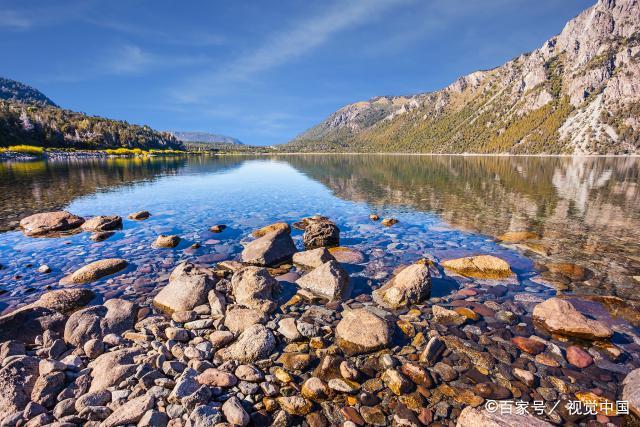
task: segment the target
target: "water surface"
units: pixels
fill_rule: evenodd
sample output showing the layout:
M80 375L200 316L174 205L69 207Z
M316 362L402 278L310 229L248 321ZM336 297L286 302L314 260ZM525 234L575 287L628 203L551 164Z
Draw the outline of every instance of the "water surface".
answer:
M358 293L385 280L395 268L425 256L440 259L484 253L498 255L511 263L525 292L563 292L619 296L632 303L640 299L637 289L640 272L640 228L639 161L634 158L591 158L365 155L298 155L270 157L208 157L88 160L0 164L0 230L10 230L0 234L0 310L6 311L32 300L47 289L57 287L59 279L84 264L105 257L124 257L132 263L126 273L89 285L106 295L136 298L153 292L179 260L189 259L206 264L237 257L250 230L277 221L293 222L315 213L329 216L341 227L342 244L363 251L366 261L350 269ZM87 232L56 239L28 238L14 229L18 220L30 213L64 208L82 216L117 214L123 216L145 208L154 215L144 222L125 221L123 230L105 242L92 243ZM177 233L184 239L177 249L153 249L150 245L159 233ZM508 231L532 231L536 238L514 244L501 244L494 238ZM579 265L585 273L578 277L548 270L545 266L559 263ZM397 217L401 221L390 229L367 219L370 213ZM207 230L213 224L226 224L229 228L217 235ZM35 271L40 264L47 264L54 270L46 276ZM452 284L443 282L435 284L445 293ZM195 241L203 244L199 250L188 249ZM300 232L293 235L301 249Z

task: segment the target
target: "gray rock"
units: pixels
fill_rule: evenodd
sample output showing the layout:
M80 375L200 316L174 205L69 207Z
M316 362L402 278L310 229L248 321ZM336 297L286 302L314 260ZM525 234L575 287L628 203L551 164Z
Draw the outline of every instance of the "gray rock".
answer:
M275 310L274 294L277 288L277 282L274 278L270 276L266 268L262 268L251 266L240 269L235 272L231 280L232 292L237 304L239 304L263 313L269 313Z
M219 409L213 406L209 405L201 405L196 407L190 415L190 419L193 427L213 427L222 421L222 415Z
M83 412L87 408L92 407L96 407L105 406L112 401L112 393L108 390L101 390L87 393L74 400L74 408L78 413Z
M233 396L224 403L222 407L222 411L228 423L238 426L245 426L249 423L250 419L248 414L243 407L240 401L237 397Z
M176 382L176 384L168 398L168 401L172 403L179 403L184 398L194 393L199 389L201 385L195 379L198 374L194 369L186 368L182 373Z
M96 216L89 219L84 222L81 227L83 231L92 232L108 231L111 230L120 229L122 226L122 217L115 215L110 216Z
M130 400L123 405L117 408L109 417L105 419L101 425L101 427L112 427L137 423L147 411L153 408L156 399L150 395L146 394Z
M217 279L211 269L201 267L191 263L186 262L179 265L173 270L169 278L169 282L156 296L153 300L155 306L168 313L172 313L176 311L188 311L208 302L208 294L215 286Z
M323 218L322 219L314 220L310 219L307 221L303 236L303 241L304 245L307 250L323 247L330 247L339 246L340 242L340 230L334 223L327 219Z
M640 417L640 368L639 368L632 371L627 375L623 381L622 400L625 400L629 402L630 413L634 413L636 417Z
M25 218L20 221L20 227L27 236L44 236L66 231L78 228L84 223L84 219L65 211L57 211L55 212L48 212L35 214Z
M380 317L367 309L356 309L343 312L343 317L336 327L336 342L345 353L351 355L372 352L386 347L390 344L392 337L392 331L388 322L384 318Z
M89 391L99 391L120 383L123 380L133 375L136 371L138 365L134 361L134 356L142 353L142 349L135 348L126 348L103 354L90 363L92 381Z
M528 414L524 415L512 414L496 412L490 412L482 408L474 408L468 405L461 413L457 422L456 427L476 427L480 426L493 427L523 426L532 427L550 427L553 425Z
M289 260L297 250L293 241L289 233L281 230L276 230L265 235L247 244L241 254L242 261L249 264L264 266L271 266Z
M412 264L401 271L383 286L372 293L373 298L379 305L390 308L395 309L412 305L421 302L429 297L431 290L431 279L428 266L423 264Z
M22 412L31 399L32 391L38 375L38 359L30 356L15 356L10 362L5 361L4 365L0 370L0 402L0 420L8 416L17 412Z
M230 306L227 311L224 321L224 325L234 334L237 335L241 333L251 326L253 325L265 323L268 319L266 313L261 312L251 309L238 306Z
M41 307L27 306L0 317L0 342L14 340L29 344L33 343L36 337L44 334L46 330L59 333L63 330L66 317L56 311L46 308Z
M331 260L316 268L296 281L296 284L301 288L317 296L331 300L341 300L347 296L349 289L349 275L340 265L337 261Z
M295 253L292 259L294 264L296 264L306 268L312 269L320 266L326 262L335 259L328 250L324 247L320 247L318 248L309 250Z
M224 360L236 360L242 363L250 363L268 357L272 352L276 345L276 341L272 332L263 325L257 324L251 326L241 333L238 339L231 345L218 351L218 355Z
M143 416L138 423L136 427L166 427L169 421L169 417L166 413L155 410L148 410Z
M133 329L136 319L138 309L136 305L128 301L120 299L110 299L100 306L93 306L77 311L70 316L65 326L64 334L64 338L66 342L77 347L83 347L86 342L92 339L102 339L109 334L115 334L119 335L128 330Z

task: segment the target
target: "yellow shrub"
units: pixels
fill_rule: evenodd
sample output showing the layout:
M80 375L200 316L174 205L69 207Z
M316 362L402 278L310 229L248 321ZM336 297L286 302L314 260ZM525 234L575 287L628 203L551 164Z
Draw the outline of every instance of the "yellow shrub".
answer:
M27 145L17 145L13 146L2 148L2 151L8 151L17 152L25 154L30 154L39 156L43 154L44 150L42 147L33 146Z

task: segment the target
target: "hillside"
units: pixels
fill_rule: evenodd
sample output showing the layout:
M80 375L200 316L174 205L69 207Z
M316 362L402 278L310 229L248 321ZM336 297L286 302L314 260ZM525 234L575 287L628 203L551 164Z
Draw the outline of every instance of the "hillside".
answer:
M183 149L183 144L170 133L156 131L147 126L135 125L122 121L87 115L83 113L58 108L49 98L35 89L16 81L0 78L0 147L23 144L47 147L86 149L121 148L119 147L150 149Z
M229 144L244 145L241 141L232 137L224 135L205 132L181 131L171 131L169 132L179 140L183 142L210 144Z
M55 106L57 105L41 92L34 88L25 84L6 78L0 77L0 100L6 100L41 105Z
M320 123L281 147L281 151L325 151L474 153L640 153L640 3L636 0L601 0L596 4L568 22L560 34L550 39L539 49L522 55L495 69L475 72L460 78L443 90L407 96L383 96L345 106Z

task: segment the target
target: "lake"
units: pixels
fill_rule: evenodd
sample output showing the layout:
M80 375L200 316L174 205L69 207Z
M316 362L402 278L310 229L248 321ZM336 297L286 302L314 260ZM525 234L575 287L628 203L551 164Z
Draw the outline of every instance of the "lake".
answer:
M399 266L427 256L436 260L487 253L507 259L528 292L547 294L556 292L618 296L633 304L640 300L640 194L640 162L635 158L563 157L353 155L293 155L266 157L223 156L217 157L132 158L0 163L0 241L0 310L7 311L35 299L45 290L57 287L60 279L83 264L106 257L124 257L132 263L126 273L91 285L106 296L140 298L160 284L179 261L189 259L208 264L237 257L250 231L276 221L294 222L317 213L332 218L341 229L341 245L363 252L366 261L351 268L356 294L384 281ZM123 230L104 242L93 243L86 232L58 238L28 238L15 229L18 221L33 212L63 209L82 216L126 214L145 209L153 216L145 222L125 220ZM151 244L160 233L179 234L183 240L176 249L152 249ZM509 231L528 231L526 240L497 241L498 237ZM400 220L389 228L369 219L371 213ZM448 293L457 285L443 281L435 293ZM208 231L213 224L226 224L225 232L217 234ZM45 276L36 269L46 263L53 271ZM301 232L294 231L294 239L301 248ZM196 241L202 245L197 249L189 248Z

